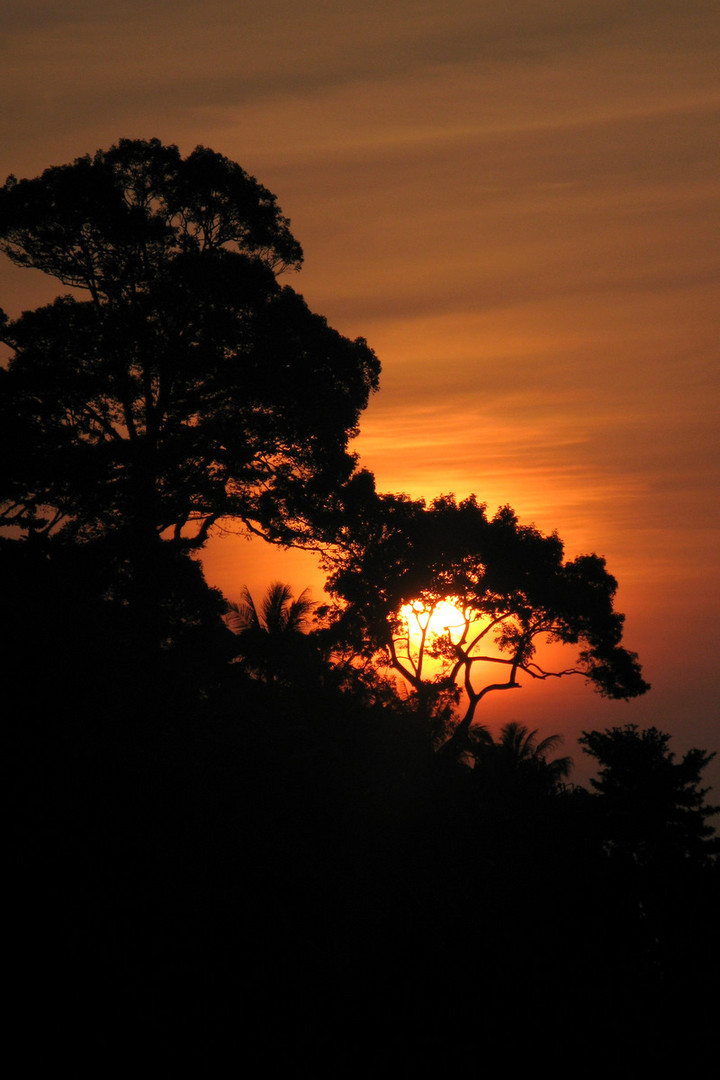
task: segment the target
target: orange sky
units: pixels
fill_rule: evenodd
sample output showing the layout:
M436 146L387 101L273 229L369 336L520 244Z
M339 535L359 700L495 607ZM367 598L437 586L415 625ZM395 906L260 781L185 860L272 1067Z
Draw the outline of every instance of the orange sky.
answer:
M569 556L594 549L620 581L619 606L628 615L626 645L639 653L654 691L634 703L607 704L582 686L536 687L488 704L487 722L514 718L574 737L582 727L637 721L677 732L676 746L720 747L717 681L719 595L718 554L720 234L720 10L716 0L465 0L205 0L104 0L4 0L0 95L0 173L29 176L126 137L158 137L188 152L199 142L231 157L276 193L306 253L305 269L291 283L344 334L365 336L383 361L381 388L364 416L357 450L382 489L426 496L451 491L514 507L523 521L561 533ZM208 577L232 596L245 581L260 593L274 577L319 590L323 583L308 555L279 556L240 539L212 541L205 560ZM55 284L2 264L0 303L11 315L56 295Z

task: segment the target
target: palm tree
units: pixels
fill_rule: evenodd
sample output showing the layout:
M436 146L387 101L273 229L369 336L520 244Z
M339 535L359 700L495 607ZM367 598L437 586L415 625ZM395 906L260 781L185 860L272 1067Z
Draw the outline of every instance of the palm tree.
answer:
M287 679L299 665L300 656L305 650L305 629L310 615L315 605L309 598L309 589L305 589L298 598L293 598L291 586L275 581L270 585L258 611L249 589L243 585L240 603L228 603L227 626L239 637L239 651L249 673L266 681L274 682Z
M530 731L526 726L513 721L504 725L496 742L484 729L475 744L475 757L480 766L479 774L486 778L490 775L496 783L518 790L533 791L539 794L553 794L560 790L572 767L572 758L568 756L548 760L547 755L553 752L563 741L561 736L556 734L539 741L537 729Z
M503 726L497 745L502 755L508 762L518 767L524 763L541 764L551 770L559 779L566 778L572 765L572 758L567 756L548 762L547 755L563 743L562 736L557 734L549 736L539 742L537 741L538 729L530 731L526 726L514 721Z

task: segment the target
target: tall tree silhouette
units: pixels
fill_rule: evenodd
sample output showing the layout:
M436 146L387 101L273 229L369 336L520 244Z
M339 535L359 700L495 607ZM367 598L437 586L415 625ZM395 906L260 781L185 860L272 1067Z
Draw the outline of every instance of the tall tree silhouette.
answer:
M273 540L315 539L324 513L355 468L355 458L346 447L378 378L379 362L363 340L349 341L308 309L301 296L276 280L281 271L300 268L303 254L272 194L238 165L202 146L183 159L176 146L132 139L24 181L10 177L0 192L0 248L16 263L53 276L74 291L11 322L2 316L2 340L14 351L7 370L0 370L0 449L4 464L0 496L0 521L35 535L59 531L84 541L113 533L123 537L136 563L161 539L180 549L201 547L215 521L228 516Z

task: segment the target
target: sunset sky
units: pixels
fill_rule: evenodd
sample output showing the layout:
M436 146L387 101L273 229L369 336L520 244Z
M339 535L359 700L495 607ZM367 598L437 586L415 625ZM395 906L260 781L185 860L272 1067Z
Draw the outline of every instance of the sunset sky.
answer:
M288 281L342 333L366 338L383 363L381 387L361 421L360 461L375 472L378 489L421 496L476 493L491 509L509 502L524 522L561 534L569 557L596 550L619 581L618 608L627 614L625 645L639 654L653 691L633 703L606 703L581 684L540 685L488 699L482 720L492 726L509 718L566 734L568 754L580 729L633 722L673 731L676 751L695 745L720 750L718 699L720 399L720 8L715 0L353 0L104 0L3 0L0 79L0 175L29 176L125 138L159 138L189 153L199 142L234 159L275 193L305 251L305 267ZM233 599L244 582L259 594L277 577L320 596L323 580L310 555L277 553L240 539L217 537L204 558L208 579ZM1 262L0 305L13 316L58 294L58 283ZM719 801L720 769L713 767L714 801Z

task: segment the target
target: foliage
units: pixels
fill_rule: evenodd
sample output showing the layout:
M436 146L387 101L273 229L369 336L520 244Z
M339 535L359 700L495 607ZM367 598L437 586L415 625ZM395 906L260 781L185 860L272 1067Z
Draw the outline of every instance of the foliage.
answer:
M685 1055L686 1030L714 1031L716 1003L696 990L717 971L719 864L700 777L713 755L694 748L676 762L666 734L633 726L584 733L581 745L601 765L594 795L566 784L571 759L553 756L561 740L510 722L495 739L471 721L484 695L535 680L580 673L607 697L628 698L646 691L635 655L621 647L623 616L614 611L616 583L595 554L565 562L561 541L520 523L507 506L490 519L475 499L422 501L375 493L371 474L354 472L346 441L377 378L377 362L364 343L343 340L275 278L302 258L271 195L227 160L200 148L183 161L172 146L126 142L32 181L8 182L0 196L0 236L15 262L43 269L91 298L65 297L2 328L16 355L0 378L4 516L27 534L20 542L0 538L0 581L15 837L10 879L21 890L13 917L21 958L11 978L37 1003L32 1022L73 1032L79 1014L104 1047L128 1031L161 1032L171 1019L180 1046L191 1031L233 1030L264 1056L279 1011L288 1018L291 1054L316 1058L321 1044L336 1063L350 1046L395 1047L400 1063L465 1063L482 1038L516 1037L518 986L536 1004L525 1022L534 1048L561 1014L582 1051L601 1031L614 1065L630 1043L666 1054L667 1016L692 1022L676 1024ZM247 589L230 609L188 553L226 513L274 539L335 540L326 557L338 607L326 626L306 633L314 603L277 581L258 605ZM575 665L549 671L537 646L549 642L578 649ZM445 755L432 753L434 736L446 737L462 686L469 704ZM459 627L436 629L431 617L447 599L458 605ZM413 604L421 634L412 639L401 610ZM396 694L378 656L411 688ZM67 995L67 971L87 993Z
M471 497L457 504L453 496L442 496L430 504L395 495L377 496L366 487L346 528L343 547L330 566L329 589L340 602L336 629L362 651L381 654L417 691L432 685L439 691L461 684L469 702L455 733L457 743L466 737L479 702L491 691L518 688L521 674L536 681L580 673L604 696L629 699L648 690L635 655L621 646L624 617L613 609L617 582L606 571L604 560L593 554L563 562L563 546L557 535L545 536L532 526L521 526L509 506L488 518L485 507ZM577 646L578 655L573 667L549 669L539 663L535 650L540 642ZM439 605L449 600L457 607L460 627L434 630L430 618ZM409 604L422 609L427 615L419 640L412 640L401 611ZM437 662L438 673L427 677L423 667L428 658Z
M322 518L356 465L346 445L378 380L379 362L363 340L348 341L308 308L300 295L277 281L278 273L301 266L302 252L272 194L236 164L202 146L183 159L176 146L130 139L29 180L9 179L0 191L0 247L17 265L39 269L73 289L74 293L2 325L2 339L14 352L7 370L0 370L0 446L5 466L0 494L1 521L33 534L64 531L86 541L113 531L127 536L129 545L148 550L159 535L179 548L201 547L213 523L230 515L275 540L315 539Z
M294 599L290 585L276 582L269 587L258 612L248 587L243 586L241 603L228 603L227 625L238 637L238 650L248 673L267 682L299 682L310 661L310 649L304 631L315 604L309 598L307 589Z
M677 859L701 858L720 850L720 845L708 820L720 811L720 807L708 806L704 800L710 789L701 787L701 773L716 755L697 748L689 750L678 762L669 747L670 735L653 727L641 730L634 723L601 731L584 732L580 740L581 749L598 762L599 774L591 783L601 802L607 840L611 851L641 864Z
M472 751L476 761L474 772L484 782L491 778L494 787L504 786L516 792L523 788L536 794L553 794L560 790L572 767L572 758L566 756L549 760L548 756L562 743L562 736L555 734L538 741L538 733L517 722L509 722L502 727L499 738L494 741L485 728L475 727L473 731Z
M261 615L257 610L251 594L245 585L242 591L243 598L241 604L229 603L230 613L227 622L235 633L242 634L243 632L261 630L270 636L302 631L314 606L308 595L309 590L305 589L297 599L293 598L291 586L276 581L269 587L261 606Z
M221 619L226 604L219 590L207 586L200 562L166 544L156 553L152 594L142 608L147 623L141 624L138 619L135 575L125 552L110 537L81 545L67 543L59 535L40 544L0 538L0 588L8 681L29 664L41 664L49 693L56 696L60 685L67 691L71 670L84 684L113 680L130 681L135 688L158 678L161 668L169 672L182 670L187 680L217 677L232 656L234 639Z

